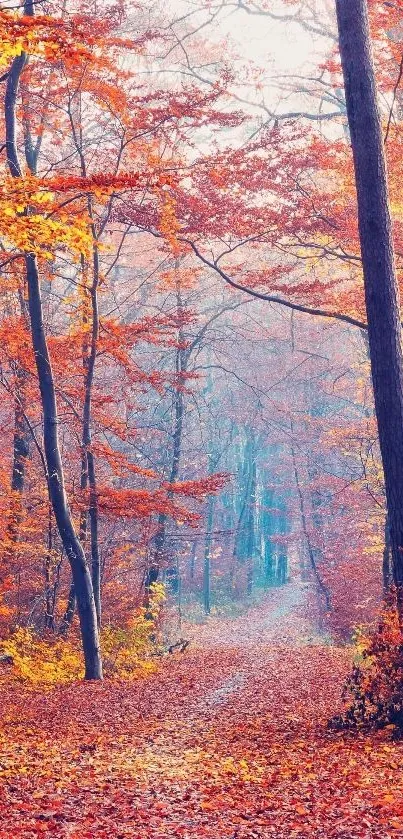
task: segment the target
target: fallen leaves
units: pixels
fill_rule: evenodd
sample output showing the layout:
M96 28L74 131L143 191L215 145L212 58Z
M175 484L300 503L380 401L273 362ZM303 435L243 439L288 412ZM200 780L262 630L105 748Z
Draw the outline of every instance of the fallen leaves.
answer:
M0 839L32 839L43 835L58 839L129 839L258 839L308 837L315 839L387 839L402 836L403 745L387 741L386 734L368 737L326 731L327 718L339 707L341 686L350 666L350 650L319 645L301 646L272 643L266 646L191 648L185 655L169 657L161 670L138 682L79 683L55 687L44 695L3 678L0 689L3 717L0 741Z

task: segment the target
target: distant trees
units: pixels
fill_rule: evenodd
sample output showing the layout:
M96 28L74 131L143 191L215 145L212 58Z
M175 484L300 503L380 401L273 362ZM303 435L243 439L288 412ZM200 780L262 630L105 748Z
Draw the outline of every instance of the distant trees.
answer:
M377 96L366 0L337 0L336 5L340 47L358 203L358 228L347 220L353 206L349 173L341 176L341 162L345 155L346 144L344 138L329 140L316 136L306 127L301 153L295 155L295 190L287 181L289 152L283 156L282 179L283 192L278 194L278 209L287 193L289 213L286 220L278 213L267 233L248 226L236 247L245 249L246 245L263 255L265 246L277 247L283 254L283 282L265 278L262 269L250 272L251 281L247 282L248 271L237 277L230 255L235 247L220 248L218 255L206 256L200 243L191 242L194 252L232 287L245 291L254 297L312 315L341 320L368 331L374 397L385 483L393 574L400 600L403 581L403 505L403 377L398 280L395 266L384 145L386 140L391 143L392 185L395 212L397 216L396 234L401 241L401 211L394 197L400 188L396 163L401 140L400 123L393 134L393 146L390 134L401 75L401 62L399 54L401 15L395 4L371 3L377 40L385 46L380 76L381 87L391 95L392 104L383 129ZM342 91L336 98L337 74L332 53L327 75L318 77L317 95L323 94L322 103L337 99L341 110L319 116L302 110L279 115L272 128L272 150L281 134L281 123L293 119L305 123L328 118L340 122L344 113ZM331 26L321 25L320 11L316 6L305 11L290 0L290 11L282 15L286 23L294 22L318 36L333 39ZM296 262L312 260L312 283L297 283L289 260L293 257ZM272 17L271 8L245 3L240 7L243 13ZM267 189L276 189L277 185L268 152L266 183ZM332 279L315 267L321 260L337 266ZM293 88L297 94L313 96L311 83L307 89L302 78ZM317 163L317 175L304 156L308 147ZM360 287L361 265L363 270L366 318ZM283 148L293 141L283 128ZM324 171L328 177L328 185L319 185ZM377 42L377 62L382 63ZM270 121L275 121L276 113L269 113ZM287 271L291 273L291 283L287 282ZM274 271L272 259L267 270ZM258 168L255 176L263 178ZM283 154L276 148L280 160Z

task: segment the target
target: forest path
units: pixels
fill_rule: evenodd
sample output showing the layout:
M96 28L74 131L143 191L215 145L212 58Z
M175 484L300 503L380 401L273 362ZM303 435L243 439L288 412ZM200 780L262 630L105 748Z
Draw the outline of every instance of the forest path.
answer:
M276 644L299 645L307 643L323 643L323 639L316 626L309 618L306 602L307 590L303 583L296 579L281 587L269 589L260 602L238 617L225 619L211 617L204 624L194 625L184 622L181 633L192 641L192 646L207 648L235 646L240 648L272 643Z
M384 737L359 738L326 732L326 720L338 710L341 685L350 665L349 651L319 644L299 644L287 634L288 623L298 624L278 595L277 639L236 645L208 643L208 629L185 653L166 657L157 672L141 681L97 684L73 684L42 693L5 681L0 684L3 719L0 731L0 839L31 839L42 836L58 839L284 839L359 839L403 837L403 744L390 744ZM262 612L254 610L238 619L238 638L250 638L254 630L261 636ZM220 621L216 618L208 623L214 634ZM259 627L250 629L256 618Z

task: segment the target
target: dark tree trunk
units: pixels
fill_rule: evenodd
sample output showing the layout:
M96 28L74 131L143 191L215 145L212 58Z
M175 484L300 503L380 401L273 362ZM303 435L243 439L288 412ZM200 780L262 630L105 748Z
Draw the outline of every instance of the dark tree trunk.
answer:
M241 503L237 526L234 539L233 556L242 563L251 560L255 551L256 474L256 443L254 434L249 427L245 429L245 444L243 448L243 460L240 472L240 477L239 481L240 487Z
M251 596L253 589L254 567L254 561L256 546L255 528L256 506L257 481L255 452L254 439L254 435L252 434L252 441L250 468L250 487L248 511L246 520L247 534L246 544L247 564L247 594Z
M101 612L102 608L101 593L101 574L99 550L98 528L99 518L95 460L91 447L92 443L92 431L91 427L92 411L92 397L99 332L98 288L99 284L99 257L95 226L93 221L91 225L93 240L93 274L92 285L88 292L90 296L92 313L90 337L84 331L84 338L82 348L82 355L84 375L84 404L83 408L80 486L81 491L85 491L89 487L89 508L81 512L80 519L79 536L81 544L85 546L87 540L88 518L90 523L91 571L98 625L101 626ZM67 605L61 626L61 633L66 635L74 617L76 601L74 582L72 581L70 587ZM85 279L85 260L82 256L81 265L84 285ZM88 327L89 316L84 311L83 320L83 326ZM92 219L92 200L88 199L89 214ZM82 175L86 176L86 169L82 164Z
M17 363L15 375L14 424L13 455L13 460L11 480L11 488L12 492L6 532L6 547L2 560L3 566L0 578L13 571L16 557L21 525L23 514L23 504L22 497L24 492L26 465L29 454L29 430L26 424L24 411L25 403L24 393L25 389L25 373Z
M99 331L98 293L99 277L99 257L96 236L95 225L92 223L93 245L93 279L90 291L92 315L91 342L88 356L84 355L85 379L85 395L83 415L83 452L86 459L86 472L81 473L87 476L90 496L89 511L91 551L91 571L98 625L101 626L101 575L98 533L98 501L96 477L95 460L91 447L92 443L91 423L92 407L92 394L98 343Z
M56 592L55 583L52 587L52 560L53 540L52 517L52 508L49 504L48 519L48 543L47 554L45 560L45 627L49 629L54 630L55 623L54 618L56 600L55 596Z
M29 455L29 430L27 427L24 415L25 399L24 400L25 379L25 375L19 365L16 374L17 379L15 405L15 419L13 449L13 464L11 484L12 490L22 494L24 489L25 471L26 462Z
M71 566L79 616L85 663L85 679L102 679L102 667L95 604L91 577L82 546L74 529L67 501L64 484L64 477L58 438L58 417L54 381L42 318L42 312L39 279L35 257L27 254L26 263L32 340L35 357L42 403L44 430L44 447L48 473L49 494L57 525L64 549Z
M207 501L207 512L206 531L204 547L203 578L203 600L204 610L206 614L210 614L211 608L211 560L213 540L213 531L214 517L216 497L213 495L209 495ZM210 440L209 447L208 474L213 475L217 466L221 456L214 452L214 444ZM210 435L212 430L210 427Z
M388 517L386 514L384 533L384 544L382 568L383 592L384 598L387 599L389 595L392 581L391 566L390 536Z
M62 635L67 635L69 628L72 624L75 612L76 604L76 599L74 582L75 581L71 580L67 602L66 608L60 625L59 632Z
M197 540L193 540L192 544L189 567L189 573L190 579L193 583L194 580L195 572L196 557L197 549Z
M92 195L87 194L87 203L92 239L92 282L90 287L86 288L85 275L85 260L82 255L81 262L83 277L83 285L91 300L91 318L90 339L84 338L83 345L84 389L84 399L82 429L82 458L81 489L89 488L89 502L88 515L90 527L91 561L91 572L98 626L101 626L101 568L99 550L99 514L95 459L92 449L92 399L99 334L99 320L98 291L100 278L99 261L99 239L94 216ZM73 142L79 158L82 178L87 177L87 167L83 147L81 127L77 127L71 108L69 114ZM71 586L68 606L63 624L68 628L69 617L74 615L75 592ZM80 95L79 100L78 119L80 123L82 104ZM83 325L87 325L89 321L88 313L84 312ZM85 532L87 531L87 515L85 514ZM105 227L105 218L100 229ZM81 520L82 526L84 514Z
M66 636L73 621L76 608L76 600L74 582L71 580L66 608L63 618L60 625L59 633ZM87 540L88 518L88 511L84 509L80 512L79 533L79 539L85 550ZM80 480L80 490L83 491L87 488L88 480L87 459L85 450L82 448Z
M375 407L385 482L390 535L393 574L397 589L400 613L403 605L403 369L399 299L395 268L382 127L378 106L366 0L336 0L340 47L345 87L347 111L355 169L359 226L368 326L368 334Z
M48 485L49 495L62 543L71 566L78 608L85 664L85 679L102 679L102 664L99 641L96 612L91 578L83 549L75 531L67 501L64 484L64 475L59 443L57 406L54 380L43 322L41 294L39 275L35 256L31 253L25 253L25 263L32 344L36 363L43 415L44 448L48 474ZM17 134L16 105L20 79L27 57L24 53L13 60L7 81L5 100L6 145L7 159L11 174L16 178L23 177L17 153ZM23 7L26 14L33 15L33 5L29 2Z

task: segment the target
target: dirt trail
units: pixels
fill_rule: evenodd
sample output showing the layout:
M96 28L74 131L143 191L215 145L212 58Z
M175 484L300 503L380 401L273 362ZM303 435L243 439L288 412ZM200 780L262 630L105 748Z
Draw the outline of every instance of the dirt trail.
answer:
M260 603L235 619L218 619L210 618L206 623L196 626L185 623L182 630L184 635L191 640L194 647L255 647L261 644L282 644L299 645L309 643L323 643L324 639L313 622L308 619L306 605L306 589L298 579L282 587L269 590Z
M170 655L152 677L131 683L82 684L59 688L42 695L8 683L0 684L3 722L0 734L0 839L31 839L42 836L54 839L264 839L388 839L403 836L403 746L380 739L355 739L326 732L326 719L338 709L341 684L350 666L348 651L310 642L298 645L294 634L304 628L310 633L303 616L294 616L296 592L289 589L269 597L269 613L259 608L223 627L217 618L198 630L198 641L185 654Z

